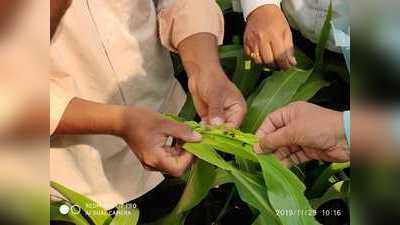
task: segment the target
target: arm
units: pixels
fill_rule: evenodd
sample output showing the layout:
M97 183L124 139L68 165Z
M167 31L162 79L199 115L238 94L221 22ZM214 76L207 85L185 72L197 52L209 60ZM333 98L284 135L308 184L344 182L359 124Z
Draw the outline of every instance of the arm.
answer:
M265 64L271 68L280 67L278 68L287 69L297 64L297 63L293 55L294 50L291 29L280 7L280 0L242 0L242 6L244 15L247 22L244 37L244 45L246 53L253 58L254 61L259 64Z
M193 97L194 104L201 119L208 124L217 125L224 123L232 127L238 127L245 116L246 110L246 104L240 92L232 82L226 76L220 64L218 55L216 38L211 34L205 33L202 33L191 36L180 43L178 49L184 66L189 78L189 89Z
M85 100L78 98L73 98L69 103L54 133L59 135L74 134L105 134L118 135L122 134L123 127L124 107L122 106L102 104Z
M217 125L225 122L232 126L239 126L244 116L246 109L244 100L239 91L227 77L224 72L219 62L218 49L218 44L221 44L223 40L223 16L220 9L214 0L177 0L174 4L160 10L159 14L160 34L161 41L165 47L172 51L179 53L189 78L189 89L192 95L196 109L202 120L207 123ZM165 1L160 1L160 5Z

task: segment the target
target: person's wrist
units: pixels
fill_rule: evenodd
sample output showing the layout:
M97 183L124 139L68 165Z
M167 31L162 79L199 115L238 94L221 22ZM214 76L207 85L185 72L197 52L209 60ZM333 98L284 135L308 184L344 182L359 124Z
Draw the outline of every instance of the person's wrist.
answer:
M124 135L125 129L126 114L127 114L128 107L122 106L112 106L111 110L109 110L109 114L108 119L109 117L109 122L110 134L113 135L121 137Z
M265 4L258 7L251 12L249 14L246 19L247 23L251 22L252 20L253 19L258 17L258 15L260 15L264 18L266 18L266 16L265 14L271 11L276 10L281 10L279 6L274 4Z
M185 66L186 72L187 70L187 75L190 79L191 77L195 78L200 76L205 77L212 77L225 76L224 70L223 69L219 63L212 62L210 63L203 63L205 64L197 63L191 63L191 65Z

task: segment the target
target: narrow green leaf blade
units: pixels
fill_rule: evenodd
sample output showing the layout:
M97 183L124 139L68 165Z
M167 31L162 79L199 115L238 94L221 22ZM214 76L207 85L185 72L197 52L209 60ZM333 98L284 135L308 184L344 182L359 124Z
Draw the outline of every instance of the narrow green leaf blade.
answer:
M321 89L330 85L330 83L323 79L321 75L318 72L314 71L309 78L299 89L293 97L292 102L297 101L305 101L309 100Z
M231 8L232 8L232 0L217 0L217 2L220 7L222 11L225 11Z
M350 188L350 182L351 181L347 180L345 181L341 181L334 184L326 191L322 197L314 199L311 200L311 205L312 205L314 209L318 209L320 206L329 201L336 199L343 199L343 200L347 199L349 194Z
M128 206L127 206L119 205L121 206L117 206L117 212L114 218L111 222L110 225L135 225L138 223L139 217L139 209L135 208L128 208Z
M51 182L51 186L71 202L72 204L77 205L82 208L85 212L95 224L96 225L104 225L111 221L111 218L106 210L98 205L97 203L90 199L56 182L52 181Z
M186 120L194 120L196 116L197 113L194 105L192 97L189 95L188 95L185 103L180 113L179 112L179 116Z
M219 50L219 55L220 59L235 58L240 57L243 53L243 48L241 45L237 45L233 44L235 45L225 45L220 47Z
M316 49L315 55L315 59L314 68L318 68L322 66L323 64L323 57L327 43L328 42L331 30L331 23L333 15L332 2L330 2L325 21L323 26L321 30Z
M59 212L59 210L60 206L64 204L69 206L70 207L72 206L67 203L61 202L51 202L50 205L50 220L53 221L60 221L67 222L78 225L89 225L89 221L88 223L86 220L81 214L71 213L71 211L68 212L68 214L64 215Z
M249 107L247 115L242 125L242 130L245 132L254 133L261 124L266 116L270 113L279 108L286 105L290 102L297 91L300 87L309 77L313 69L305 70L295 68L287 71L281 71L275 72L269 77L268 77L258 95L253 99L251 104Z
M338 173L339 173L345 169L350 167L350 162L345 162L347 163L331 163L322 173L317 179L312 186L310 190L310 194L314 197L318 197L323 194L326 189L331 185L329 178Z
M262 71L262 67L259 65L257 65L250 60L245 57L243 52L242 50L242 54L240 54L237 58L236 67L232 80L242 93L244 97L247 97L256 87L256 85L260 77L260 75Z
M267 155L259 155L258 157L263 173L265 183L268 188L268 194L271 204L275 210L286 210L290 213L279 214L279 217L284 224L310 225L318 223L313 216L296 213L299 212L304 212L311 211L312 209L308 200L304 195L305 187L303 183L299 180L297 176L281 164L272 153ZM293 212L293 215L289 214Z

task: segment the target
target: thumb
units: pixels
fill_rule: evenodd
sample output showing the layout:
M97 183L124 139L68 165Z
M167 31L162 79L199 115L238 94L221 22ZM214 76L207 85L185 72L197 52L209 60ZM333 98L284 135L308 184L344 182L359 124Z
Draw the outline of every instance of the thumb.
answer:
M210 101L208 107L208 121L210 125L214 125L216 126L221 125L225 122L224 115L224 111L223 100L222 96L214 95L212 97L211 95Z
M293 143L294 138L292 137L292 133L290 128L288 127L282 127L274 132L264 135L260 141L259 147L255 148L256 152L259 153L271 153L283 147L291 146Z

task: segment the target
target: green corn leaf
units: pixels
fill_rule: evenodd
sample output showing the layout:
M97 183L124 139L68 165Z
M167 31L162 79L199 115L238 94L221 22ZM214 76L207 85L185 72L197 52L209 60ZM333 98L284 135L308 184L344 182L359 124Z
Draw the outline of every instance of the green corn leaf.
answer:
M220 47L219 50L219 55L220 59L234 58L241 57L239 56L243 55L243 47L240 45L232 44L234 45L225 45Z
M256 219L252 224L253 225L267 225L271 224L271 220L270 222L268 217L267 219L265 216L259 215Z
M262 217L265 222L263 225L281 225L285 224L281 222L268 200L267 190L263 184L250 177L245 175L242 171L235 169L231 173L234 178L235 182L234 182L239 194L240 198L245 202L256 209L260 212L260 217Z
M313 62L305 53L298 49L296 49L294 53L294 57L296 58L297 63L296 67L300 69L304 69L305 70L313 68Z
M237 169L222 159L212 147L206 144L202 143L187 143L183 145L184 149L193 154L197 157L210 163L224 170L229 171L234 179L234 183L237 188L242 200L246 202L260 211L261 215L265 216L265 218L269 220L271 225L282 224L277 217L275 212L268 202L268 198L267 194L265 187L250 176L248 176L243 172Z
M222 11L225 11L232 8L232 0L218 0L216 1L220 7Z
M189 210L201 202L202 199L206 196L208 192L214 185L215 180L216 176L216 171L215 167L209 164L202 160L198 160L193 166L187 185L184 191L182 201L179 202L177 206L177 213L181 213Z
M254 133L263 121L266 116L270 113L277 109L286 105L290 102L302 84L308 79L312 72L312 69L304 70L295 68L287 71L279 71L275 72L269 77L268 77L258 95L253 99L251 104L248 108L248 112L242 125L242 131L247 132Z
M99 206L98 205L97 203L90 199L56 182L52 181L51 182L51 187L58 191L61 194L70 201L73 205L77 205L83 209L84 211L95 224L96 225L104 225L108 224L111 220L111 218L105 209Z
M189 95L188 95L185 103L180 113L179 112L179 116L186 120L194 120L196 116L197 113L194 105L192 97Z
M253 62L245 57L243 52L242 50L242 54L240 54L237 58L236 67L232 80L242 93L244 97L246 97L254 90L259 79L262 71L262 67L259 65L254 64Z
M71 211L68 212L68 214L64 215L59 212L59 210L60 206L65 204L66 205L71 208L71 206L69 203L65 202L51 202L50 205L50 221L59 221L71 223L77 225L89 225L89 223L81 214L71 213Z
M311 205L312 205L314 209L318 209L319 207L325 203L335 199L342 199L344 200L348 198L350 190L350 182L351 181L347 180L345 181L341 181L334 184L330 187L328 189L323 195L322 197L314 199L311 200Z
M222 128L208 128L202 127L193 122L190 122L192 128L196 129L202 134L203 138L201 143L187 143L182 147L199 158L224 170L229 171L233 178L236 186L243 201L247 202L251 206L257 209L263 215L268 215L271 221L271 215L277 216L273 209L279 209L290 210L293 212L300 210L306 211L312 209L307 199L304 195L305 187L295 174L285 167L272 155L256 155L252 150L252 145L258 141L254 135L234 130L225 130ZM238 158L245 159L257 162L261 165L264 181L253 178L246 172L238 169L229 163L223 160L214 149L231 154ZM318 224L312 216L281 214L280 219L283 224L294 224L305 225ZM256 198L250 199L250 196L257 194ZM249 190L249 186L254 187ZM260 200L264 197L264 201ZM179 119L174 120L179 121Z
M138 223L139 217L139 210L136 208L129 208L128 206L120 205L118 206L117 207L117 212L115 216L111 222L110 225L135 225Z
M322 173L316 180L312 186L310 190L311 197L313 198L321 196L324 192L331 184L329 180L332 176L339 173L345 169L350 167L350 162L345 162L347 163L331 163Z
M296 214L292 215L284 213L279 215L281 221L285 224L310 225L318 223L313 216L308 216L295 213L299 210L303 212L311 211L312 209L307 199L304 195L305 188L304 184L300 181L296 175L282 165L274 155L269 154L267 155L259 155L258 157L264 177L265 183L268 188L268 195L272 206L277 210L287 210Z
M201 202L212 188L226 183L233 183L233 179L229 173L206 162L202 160L197 160L193 166L190 172L190 176L186 186L182 195L178 203L172 212L165 217L160 220L157 224L164 225L171 225L184 224L187 212L193 208Z
M221 135L213 135L205 133L202 134L203 138L203 142L210 145L211 146L216 149L223 152L234 155L238 157L250 160L257 162L257 157L256 159L255 155L252 150L252 145L247 144L238 140L232 139L228 137L225 137Z
M302 85L293 97L292 102L297 101L305 101L309 100L321 89L330 85L331 84L323 79L321 74L316 71L314 71L307 81Z
M330 2L325 21L320 33L320 35L318 39L318 43L316 47L314 68L320 68L323 64L323 57L327 43L328 42L331 30L331 23L333 15L332 2Z

